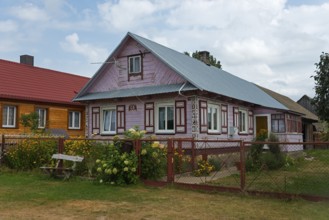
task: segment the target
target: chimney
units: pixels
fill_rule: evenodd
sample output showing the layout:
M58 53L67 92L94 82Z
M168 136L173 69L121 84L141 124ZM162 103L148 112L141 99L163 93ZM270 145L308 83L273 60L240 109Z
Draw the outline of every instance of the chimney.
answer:
M20 58L20 63L22 64L31 65L29 66L34 66L34 57L30 55L21 55Z
M210 53L207 51L199 51L198 54L199 52L200 59L201 61L208 65L210 65L209 58Z

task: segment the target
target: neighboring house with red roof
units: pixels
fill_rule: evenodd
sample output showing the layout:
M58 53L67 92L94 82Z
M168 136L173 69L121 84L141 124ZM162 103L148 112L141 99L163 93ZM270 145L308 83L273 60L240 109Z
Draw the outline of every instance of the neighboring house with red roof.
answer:
M53 131L57 130L72 136L81 136L85 135L84 116L85 107L82 103L72 102L72 100L82 87L88 82L89 78L34 66L34 60L33 56L26 55L22 55L19 63L0 59L0 134L20 134L28 132L20 123L20 118L22 114L28 114L35 111L39 114L38 128Z

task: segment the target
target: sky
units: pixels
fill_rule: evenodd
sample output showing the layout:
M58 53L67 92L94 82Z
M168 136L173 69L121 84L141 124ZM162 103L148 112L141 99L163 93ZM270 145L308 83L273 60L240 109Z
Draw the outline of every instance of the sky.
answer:
M329 0L178 0L18 0L0 0L0 59L19 62L19 56L25 54L33 55L35 66L91 77L100 68L100 64L93 64L104 62L129 31L181 52L190 52L206 50L221 62L223 70L227 71L239 77L287 96L296 101L304 95L314 97L314 80L311 76L315 74L315 63L319 62L321 53L329 51Z

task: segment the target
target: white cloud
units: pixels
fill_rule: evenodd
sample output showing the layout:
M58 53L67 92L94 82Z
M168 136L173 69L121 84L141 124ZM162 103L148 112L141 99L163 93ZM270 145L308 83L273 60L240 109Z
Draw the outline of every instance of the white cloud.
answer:
M12 32L16 31L18 27L15 21L11 20L7 20L3 21L0 21L0 32Z
M50 18L49 17L46 12L46 11L30 3L26 3L26 4L18 6L13 7L10 9L10 13L14 16L24 21L30 21L34 22L39 21L46 21Z
M102 48L98 48L89 44L79 42L79 37L77 33L72 33L74 34L68 35L65 37L65 41L60 43L61 47L65 50L70 52L75 53L82 55L87 58L89 62L101 62L105 60L108 55L109 55L107 50Z

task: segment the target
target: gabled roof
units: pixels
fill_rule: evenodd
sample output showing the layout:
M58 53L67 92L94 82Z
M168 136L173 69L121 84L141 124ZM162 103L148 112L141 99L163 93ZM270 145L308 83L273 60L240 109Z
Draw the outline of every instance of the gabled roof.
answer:
M0 98L23 100L40 102L44 102L62 104L79 105L79 103L73 103L72 100L80 89L88 82L89 78L52 70L14 62L0 59Z
M287 107L290 111L301 114L302 116L302 118L308 119L314 121L318 121L318 117L314 114L296 102L292 100L288 97L280 94L268 89L258 86L260 88L275 99Z
M132 33L128 32L117 48L112 53L107 60L107 62L123 47L125 42L130 38L134 39L136 41L160 60L191 84L200 90L203 90L222 95L243 101L266 107L287 110L287 108L252 83L235 76L227 72L212 66L209 66L198 60L154 42ZM105 63L98 71L84 88L78 95L75 100L83 100L83 97L88 89L107 64Z

